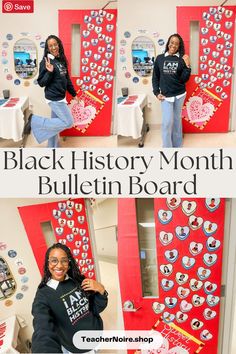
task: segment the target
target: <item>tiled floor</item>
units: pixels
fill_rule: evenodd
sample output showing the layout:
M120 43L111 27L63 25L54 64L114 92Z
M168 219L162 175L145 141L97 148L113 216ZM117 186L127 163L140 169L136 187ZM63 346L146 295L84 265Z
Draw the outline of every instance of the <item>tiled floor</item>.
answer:
M184 134L183 147L200 148L210 148L221 147L225 148L236 147L236 132L231 132L227 133L219 133L197 134ZM159 127L151 127L145 138L144 148L154 148L156 147L160 148L162 145L161 135L161 131ZM128 147L133 148L138 147L139 139L133 139L130 137L124 137L118 136L118 146L123 148Z
M77 148L99 148L97 147L104 148L115 148L117 145L117 138L116 134L111 136L105 137L66 137L64 140L62 137L60 143L62 148L70 148L68 147ZM0 148L16 147L14 148L16 148L21 146L21 142L14 142L13 140L1 139L0 140ZM27 138L25 146L27 148L42 147L46 147L48 143L37 144L37 143L31 134Z
M61 138L61 148L68 148L114 148L117 146L123 148L133 148L138 147L139 139L133 139L130 137L123 137L114 135L106 137L66 137L65 139ZM218 148L216 147L231 148L236 147L236 132L231 132L227 133L219 133L197 134L184 134L183 147L198 148ZM144 147L147 148L162 148L161 132L160 127L151 127L145 138ZM21 142L15 142L11 140L0 139L0 148L17 147L21 147ZM47 143L38 144L30 134L27 139L25 147L46 147Z

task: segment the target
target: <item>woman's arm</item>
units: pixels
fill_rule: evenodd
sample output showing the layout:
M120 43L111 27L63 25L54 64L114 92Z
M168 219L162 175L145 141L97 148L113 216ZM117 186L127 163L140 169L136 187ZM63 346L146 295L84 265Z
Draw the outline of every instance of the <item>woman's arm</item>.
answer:
M160 93L160 89L159 85L160 79L160 72L158 64L158 58L156 58L154 65L152 79L153 92L155 96L158 96Z
M39 85L39 86L44 87L48 85L51 81L53 78L53 66L54 65L50 64L50 59L45 58L41 61L39 71L39 75L37 81ZM50 70L48 69L50 66ZM49 64L48 62L49 59Z
M71 97L76 97L76 92L70 78L69 73L67 73L67 91L73 96Z
M47 303L45 297L42 293L38 290L35 297L32 308L33 322L34 331L32 339L32 353L62 353L61 345L58 337L56 331L53 317L50 308Z
M82 287L84 291L94 291L94 294L91 295L89 300L91 309L95 314L99 314L101 312L107 307L108 299L108 294L106 291L104 286L100 283L92 279L85 278L82 283L81 286Z
M182 57L183 61L183 68L180 79L182 83L184 83L188 81L190 77L191 73L190 60L188 55L185 55Z

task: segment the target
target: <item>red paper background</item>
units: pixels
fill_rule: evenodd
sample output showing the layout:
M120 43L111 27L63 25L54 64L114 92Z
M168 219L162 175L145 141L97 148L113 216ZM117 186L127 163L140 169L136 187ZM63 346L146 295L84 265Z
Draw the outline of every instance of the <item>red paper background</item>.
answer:
M78 78L83 78L83 76L91 76L90 74L91 68L87 73L83 73L81 69L83 65L81 59L85 57L84 52L87 50L92 50L92 55L89 59L88 68L90 62L95 62L98 66L102 65L102 60L105 59L105 52L101 54L101 59L98 61L93 60L94 53L97 53L97 47L102 46L106 47L107 43L103 40L99 41L98 45L96 46L91 45L86 49L82 46L82 42L88 40L88 41L92 38L97 38L98 36L93 30L88 38L84 38L82 34L84 30L87 30L87 25L84 21L84 16L91 16L91 10L59 10L59 36L64 44L65 53L69 63L69 70L71 73L71 54L72 24L79 24L80 26L81 39L80 58L80 73L79 77L71 77L75 89L80 87L75 83ZM111 83L111 88L107 89L104 89L104 82L99 82L96 86L96 90L91 92L94 95L100 99L103 99L97 93L97 89L101 88L105 91L104 93L109 97L109 101L105 102L104 108L102 110L95 118L92 123L84 133L74 128L65 130L61 135L64 136L109 136L111 132L111 127L113 91L113 85L114 79L108 83ZM112 58L108 60L109 64L106 66L112 69L110 75L114 76L115 51L116 29L116 24L117 10L114 9L105 11L114 15L113 21L109 21L105 18L102 24L97 25L95 19L92 19L91 24L102 27L102 32L107 36L112 37L112 41L110 44L114 46L112 53ZM106 31L106 25L109 24L114 25L114 30L111 32ZM98 9L93 11L99 11ZM91 84L90 80L89 84Z
M205 71L200 70L200 56L205 55L202 50L206 47L211 48L211 52L208 56L206 63L208 66L208 60L212 59L219 63L225 48L221 51L219 57L216 59L211 56L212 51L216 51L216 44L226 44L224 38L219 38L214 44L209 41L205 46L201 45L201 38L207 38L208 40L211 35L216 35L216 31L211 27L206 35L201 34L201 28L206 26L206 22L202 17L204 12L209 12L210 7L204 6L198 7L177 7L177 31L182 37L184 41L186 53L189 54L190 50L190 21L199 21L199 60L198 75L191 75L190 79L187 84L187 94L186 101L189 98L198 85L196 84L195 79L196 76L200 76L204 73L208 73L209 65ZM229 86L225 87L221 84L224 79L218 80L214 83L216 85L211 89L207 88L215 94L220 97L221 94L217 94L214 88L218 85L222 86L224 92L227 92L228 98L224 100L220 108L215 113L203 130L200 130L188 122L183 119L183 129L185 133L193 133L226 132L229 130L230 101L232 82L232 77L231 77ZM226 58L228 58L227 65L233 67L234 39L235 20L236 6L227 6L224 8L233 11L233 15L228 20L223 14L221 21L215 22L213 15L208 19L216 23L222 24L220 30L231 34L231 39L229 40L233 45L231 49L231 55ZM225 29L224 25L225 21L232 21L233 25L231 29ZM211 6L211 8L217 9L218 7ZM231 68L230 72L232 72Z
M205 253L216 253L218 257L216 263L210 267L211 272L211 276L204 281L209 281L217 284L217 288L212 295L220 296L220 292L222 265L222 257L224 233L224 215L225 205L224 200L221 199L219 208L213 212L209 211L205 205L205 199L181 199L181 203L185 200L194 201L198 204L194 214L198 217L202 217L204 221L208 220L218 225L217 232L212 236L216 239L221 241L221 246L217 251L213 252L206 251L206 242L208 237L204 234L202 228L195 230L190 229L190 234L185 241L180 241L175 235L175 228L178 226L187 226L189 217L182 212L181 204L177 209L172 210L173 218L170 223L163 225L158 220L157 213L159 209L170 210L166 203L166 199L154 199L156 231L157 254L158 274L159 284L164 277L159 269L160 265L169 263L164 256L164 251L176 248L179 252L179 257L173 265L174 269L173 273L167 278L174 281L176 272L188 273L189 279L194 278L199 280L196 271L198 267L208 268L203 262L202 258ZM135 312L123 312L125 328L131 330L145 330L150 329L161 315L155 314L152 309L152 305L156 300L160 303L164 303L165 296L178 298L176 308L170 309L166 306L165 311L175 314L179 310L179 306L181 301L176 292L178 285L176 281L172 290L166 291L159 285L159 298L143 298L140 269L140 263L135 199L120 199L118 213L118 229L119 235L118 250L119 272L122 303L128 300L132 300L136 308L141 308ZM187 313L189 317L187 321L183 323L173 322L178 326L200 340L200 332L206 329L214 335L211 340L204 342L206 347L200 352L210 354L217 354L217 349L219 322L219 304L211 308L205 301L201 307L194 307L191 311ZM159 231L165 231L172 232L174 236L172 243L167 246L163 246L159 241ZM204 244L202 252L196 256L191 255L188 248L190 243L194 241ZM184 269L181 263L182 256L187 256L197 259L193 268L189 270ZM206 321L202 314L205 308L209 308L217 312L216 318ZM204 322L204 326L199 330L193 330L189 324L194 317ZM190 290L190 294L185 300L190 303L194 294L207 298L203 288L197 291ZM182 286L185 288L189 287L189 281Z
M57 242L60 240L65 240L67 235L72 233L72 229L67 225L64 227L64 231L62 235L57 235L55 228L60 226L58 220L53 217L53 210L59 210L58 203L68 203L68 200L61 201L50 203L39 204L21 207L17 207L19 212L27 234L30 243L38 266L42 275L43 273L43 265L46 251L48 247L46 244L40 223L51 221L52 226ZM95 279L94 258L92 253L90 236L85 207L85 203L84 199L73 199L72 202L82 204L82 209L80 212L76 212L75 206L70 210L73 210L73 216L69 219L65 212L61 212L60 218L66 219L66 221L70 220L74 220L74 227L82 228L86 230L86 234L84 236L88 237L88 241L86 244L89 246L85 260L90 259L94 269L90 272L94 273L90 278ZM66 241L66 245L70 248L73 254L73 250L80 250L79 255L74 257L78 262L80 270L83 271L79 261L83 260L81 254L86 251L81 250L84 244L82 240L83 236L79 234L74 236L73 242ZM82 224L78 222L77 217L79 216L84 216L84 223ZM78 249L75 244L76 241L81 241L81 245ZM83 274L88 278L90 270L88 270ZM83 267L87 267L86 262Z

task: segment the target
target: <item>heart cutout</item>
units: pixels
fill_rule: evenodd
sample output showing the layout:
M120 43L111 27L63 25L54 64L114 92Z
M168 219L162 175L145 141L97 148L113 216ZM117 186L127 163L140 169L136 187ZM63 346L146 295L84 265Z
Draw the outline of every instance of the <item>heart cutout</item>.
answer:
M218 296L210 295L208 295L206 300L208 305L208 306L213 307L217 305L219 303L220 299Z
M188 115L190 120L194 122L201 123L202 123L209 120L212 115L214 111L214 106L209 102L203 104L203 101L201 97L197 96L193 96L191 97L190 97L186 105Z
M172 212L168 210L164 210L162 209L158 211L158 217L159 221L163 224L168 224L172 219Z
M53 216L55 219L59 219L61 215L61 211L56 209L53 209Z
M216 311L211 310L213 309L206 308L203 313L203 315L206 320L210 320L216 317Z
M163 275L168 276L173 272L173 266L172 264L168 264L166 265L162 265L160 266L160 270Z
M154 302L152 305L152 310L153 308L154 313L159 314L164 311L165 307L165 305L158 302Z
M192 309L193 305L192 304L187 302L186 300L182 300L180 304L180 308L182 312L188 312Z
M177 226L175 230L177 238L181 240L184 240L189 236L190 230L188 226Z
M184 202L183 200L182 207L182 211L183 211L185 215L189 216L193 214L196 210L197 205L196 202L192 201L185 200Z
M170 323L174 321L175 317L175 315L171 314L170 313L166 311L166 312L163 313L163 319L166 323Z
M212 223L212 222L208 220L209 221L205 221L203 225L203 230L206 236L210 236L214 234L217 230L217 226L218 227L216 223Z
M190 282L190 287L192 291L197 291L201 289L203 285L203 282L201 281L199 281L195 279L191 279Z
M186 269L190 269L194 266L195 262L196 262L194 258L191 258L187 256L184 256L182 259L182 266Z
M205 204L207 208L210 212L214 212L215 210L219 208L220 202L220 198L208 198L205 200Z
M178 256L178 251L175 249L171 250L169 250L165 251L165 256L167 260L168 261L172 263L173 263L177 260Z
M181 198L167 198L166 202L168 207L172 210L174 210L179 207L179 206L181 202Z
M168 233L164 231L161 231L159 237L160 242L164 245L164 246L169 244L171 243L173 239L173 235L172 233Z
M193 306L198 307L200 306L205 302L205 298L204 297L200 297L200 296L195 294L194 296L193 294L192 301Z
M200 335L201 340L206 341L207 341L213 338L213 335L207 330L203 330Z
M165 305L170 308L174 308L176 306L177 302L177 298L173 297L166 297L165 300Z
M167 291L173 288L174 284L175 283L171 280L166 279L162 279L161 281L161 285L164 291Z
M192 230L196 230L200 228L201 227L203 223L203 219L200 217L195 216L197 215L191 215L189 218L189 225Z
M208 281L204 283L204 290L206 294L212 294L217 288L217 284L209 282L210 281Z
M189 250L191 254L195 256L196 255L200 254L202 252L203 248L203 244L195 242L191 242L189 246Z
M215 251L220 247L221 243L220 241L215 239L214 237L210 236L208 239L206 245L207 243L207 247L208 251Z
M180 311L179 310L176 314L176 321L180 323L181 323L185 322L188 318L188 316L185 312L185 314Z
M178 287L177 292L178 296L182 299L185 299L190 294L190 290L188 288Z
M217 260L217 256L216 254L212 254L206 253L205 255L204 253L203 259L204 263L208 266L210 267L211 266L215 264Z
M206 269L202 267L199 267L197 271L197 274L200 280L204 280L208 278L211 274L211 270L210 269Z
M191 321L191 328L194 330L199 330L201 327L202 329L202 327L204 323L201 321L195 318Z
M181 285L185 284L188 280L189 277L188 274L180 273L182 272L177 272L176 275L176 279L177 283Z

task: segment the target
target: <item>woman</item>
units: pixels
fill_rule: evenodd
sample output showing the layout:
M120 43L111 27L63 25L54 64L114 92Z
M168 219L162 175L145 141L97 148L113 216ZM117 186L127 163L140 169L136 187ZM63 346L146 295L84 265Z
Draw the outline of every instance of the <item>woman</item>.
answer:
M75 261L68 247L60 243L56 243L48 249L45 256L44 273L41 283L39 285L33 304L32 310L34 331L32 339L32 353L81 353L90 352L90 350L80 350L75 340L77 332L81 330L103 330L103 323L99 313L105 309L107 305L107 293L103 285L94 280L86 278L81 274Z
M183 40L179 34L174 34L169 37L166 46L165 53L157 56L154 65L152 81L154 94L161 103L162 111L162 133L163 147L182 147L182 128L181 113L186 94L185 84L189 79L191 72L189 57L185 53L184 44Z
M24 130L24 134L30 134L31 128L33 133L33 134L38 143L41 143L48 140L48 147L59 147L58 138L58 134L65 129L72 127L73 123L73 118L69 109L67 106L67 102L65 97L67 90L76 100L76 92L69 76L67 60L65 55L63 46L61 40L57 37L51 34L46 40L43 59L40 64L38 83L41 87L45 87L45 98L51 109L51 119L38 116L34 114L30 116Z

